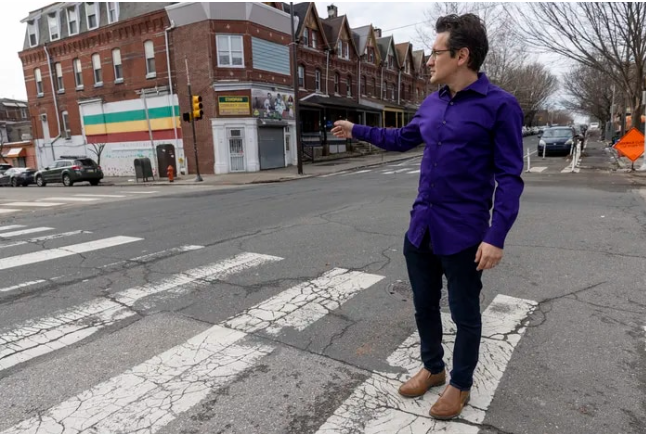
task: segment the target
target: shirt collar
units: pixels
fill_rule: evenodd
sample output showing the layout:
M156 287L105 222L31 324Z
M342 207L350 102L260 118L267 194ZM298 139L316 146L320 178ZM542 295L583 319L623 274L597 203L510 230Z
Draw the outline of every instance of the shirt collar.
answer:
M486 96L488 92L490 83L485 73L479 71L478 75L478 79L473 83L461 91L462 92L470 90ZM442 97L450 93L447 84L441 88L439 93L440 97Z

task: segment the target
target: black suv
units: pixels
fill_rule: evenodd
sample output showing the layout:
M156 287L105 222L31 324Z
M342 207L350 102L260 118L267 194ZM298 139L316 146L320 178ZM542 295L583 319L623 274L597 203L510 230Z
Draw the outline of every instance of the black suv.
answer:
M72 186L74 183L87 181L94 186L98 185L100 181L104 176L101 167L96 164L92 159L85 157L62 157L50 166L38 171L35 175L36 184L41 187L45 186L49 183L62 183L66 186Z

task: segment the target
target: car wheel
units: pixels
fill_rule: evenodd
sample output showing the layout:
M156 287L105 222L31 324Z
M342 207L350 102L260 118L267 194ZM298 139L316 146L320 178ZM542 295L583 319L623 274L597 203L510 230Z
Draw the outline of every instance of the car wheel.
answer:
M99 180L93 180L89 181L92 186L98 186L99 184Z
M18 182L16 178L12 178L11 181L11 185L12 187L16 187L18 186Z
M46 186L46 182L43 180L42 176L38 176L36 179L36 182L37 186L42 187Z
M73 183L69 175L65 174L62 179L63 184L67 187L71 187L73 184Z

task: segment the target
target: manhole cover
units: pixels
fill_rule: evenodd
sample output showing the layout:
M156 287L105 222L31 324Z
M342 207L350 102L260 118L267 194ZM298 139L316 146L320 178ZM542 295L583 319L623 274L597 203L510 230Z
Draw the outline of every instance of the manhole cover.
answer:
M409 281L404 281L399 280L392 282L387 286L387 290L390 295L400 298L403 301L412 300L413 296L412 289ZM442 290L442 296L440 302L440 307L448 307L448 295L445 287Z

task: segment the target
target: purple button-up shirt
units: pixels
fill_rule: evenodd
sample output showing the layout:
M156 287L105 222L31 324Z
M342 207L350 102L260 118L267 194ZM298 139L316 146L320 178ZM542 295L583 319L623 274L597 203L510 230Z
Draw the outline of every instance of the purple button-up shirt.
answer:
M483 241L503 249L505 239L518 215L520 198L524 185L521 175L524 166L522 138L523 113L515 97L489 82L484 74L480 72L478 80L451 98L449 90L445 87L427 97L409 124L400 129L391 129L354 125L352 132L354 138L369 142L383 149L404 152L425 142L417 198L412 207L408 238L415 246L419 247L428 229L434 253L441 255L452 255ZM495 203L492 201L495 189Z

